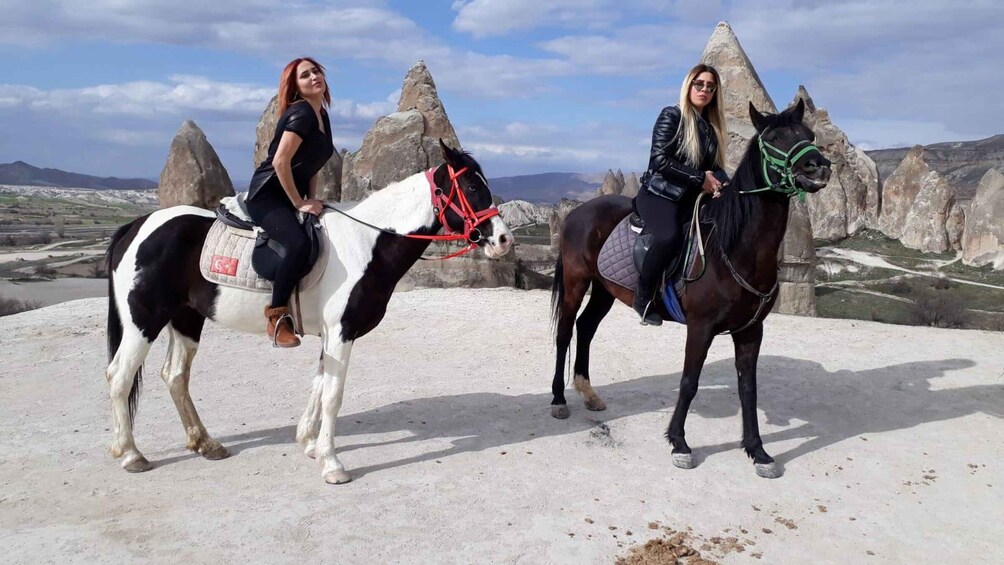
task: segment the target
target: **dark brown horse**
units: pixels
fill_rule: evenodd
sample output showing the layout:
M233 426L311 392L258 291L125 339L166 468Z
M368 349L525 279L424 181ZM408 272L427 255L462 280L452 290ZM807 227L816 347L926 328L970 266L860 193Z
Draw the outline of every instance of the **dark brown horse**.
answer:
M758 475L771 478L780 477L780 471L763 448L757 421L756 371L763 331L762 323L776 299L778 276L778 250L785 233L791 195L820 191L830 179L830 164L812 144L814 133L802 123L804 107L803 102L779 114L762 115L750 103L750 116L757 131L723 196L709 201L702 216L714 222L707 245L707 265L703 276L686 284L681 297L687 320L686 350L678 400L666 436L673 447L674 466L691 469L695 464L684 433L686 415L698 388L698 381L709 348L716 334L731 333L734 342L743 425L742 447L754 463ZM587 202L569 214L563 230L552 295L557 347L551 415L562 420L570 415L564 394L564 365L575 325L578 333L573 381L589 410L605 410L605 405L589 383L589 347L598 326L616 299L630 306L634 292L601 278L596 262L604 241L632 208L629 197L607 196ZM653 303L665 320L671 318L659 299ZM589 288L592 296L581 315L575 318Z

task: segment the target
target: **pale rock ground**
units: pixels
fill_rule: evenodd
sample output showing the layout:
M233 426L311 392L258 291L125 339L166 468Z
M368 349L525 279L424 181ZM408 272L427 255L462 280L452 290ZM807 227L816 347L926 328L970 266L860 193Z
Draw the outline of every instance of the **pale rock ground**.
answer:
M209 325L193 371L192 395L210 432L232 450L232 458L211 463L185 451L178 416L158 374L164 355L164 339L151 351L136 429L138 446L157 467L145 474L127 475L109 455L110 406L105 381L105 300L89 298L0 319L0 542L6 563L178 562L191 563L607 563L660 532L647 528L650 522L686 530L699 540L734 535L753 543L743 553L702 552L725 563L846 563L999 562L1004 552L1004 456L1004 334L773 315L768 319L759 376L760 419L766 449L785 467L782 479L760 479L738 446L740 423L730 340L722 336L713 346L688 423L688 437L699 464L693 471L675 469L663 433L676 397L685 331L678 325L641 329L628 308L616 306L598 332L593 351L593 382L610 409L589 413L570 389L571 418L560 422L548 416L553 353L548 325L548 292L449 289L395 294L383 325L355 345L336 443L355 480L344 486L327 485L293 439L316 363L318 340L311 337L299 350L273 350L261 339Z

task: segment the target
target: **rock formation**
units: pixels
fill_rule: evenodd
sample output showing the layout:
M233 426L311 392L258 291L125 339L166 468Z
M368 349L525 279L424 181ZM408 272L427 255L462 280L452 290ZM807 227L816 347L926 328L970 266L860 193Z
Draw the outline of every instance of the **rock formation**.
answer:
M164 169L161 174L157 191L159 204L162 208L177 205L190 205L208 209L217 207L221 198L234 195L233 185L227 172L205 135L192 120L185 120L172 142Z
M634 173L632 173L626 178L623 190L621 194L628 197L636 197L640 188L638 176Z
M439 97L432 77L424 63L420 60L407 72L396 112L380 118L366 134L359 152L344 154L342 176L342 200L359 200L388 185L443 162L439 138L455 149L461 146ZM443 261L421 261L411 268L398 285L400 289L419 287L450 287L459 286L477 288L507 286L515 286L517 265L514 250L499 260L488 260L482 251L476 250L461 257ZM441 256L458 250L456 244L431 244L425 256Z
M878 224L880 230L891 238L900 240L905 246L927 252L944 252L958 247L959 238L958 231L960 216L964 218L964 209L956 203L954 190L943 177L926 163L924 146L916 146L911 150L884 184L882 209Z
M607 195L618 195L622 193L625 186L625 181L623 173L619 170L615 173L611 170L608 169L602 185L598 191L596 196Z
M779 281L781 281L778 297L773 310L780 313L807 316L816 316L815 297L815 278L816 256L807 204L794 197L791 201L786 234L779 251L780 261Z
M974 196L978 186L986 171L992 168L1004 174L1004 133L989 138L971 141L938 143L925 146L925 160L929 166L943 176L956 191L956 199L964 201L971 200ZM909 152L910 148L896 148L867 151L869 155L877 165L881 184L887 179Z
M252 170L256 169L261 162L267 157L269 146L274 136L277 123L279 118L277 96L273 96L263 113L256 128L256 140L253 157ZM319 199L330 201L341 201L341 181L343 153L339 152L336 146L336 151L318 173L317 195Z
M984 175L980 182L965 221L965 227L962 239L963 263L974 266L992 265L994 269L1004 270L1004 175L994 169L990 169Z
M804 86L800 86L792 105L800 99L804 101L806 109L804 123L816 133L816 144L820 150L832 163L832 176L826 188L808 197L808 206L814 237L819 239L836 240L852 235L874 223L879 212L879 185L875 163L862 151L850 143L847 137L831 120L826 110L816 107Z
M756 133L750 120L748 107L751 100L759 111L764 112L776 113L777 109L729 24L721 21L716 27L703 52L701 62L714 66L721 75L723 97L721 101L724 107L730 136L727 153L727 168L734 171L749 141Z
M714 67L720 72L724 96L722 101L726 115L729 132L726 169L733 172L750 140L756 132L749 118L749 104L750 100L762 112L777 113L776 108L730 26L724 21L717 25L702 54L701 61ZM793 200L789 214L788 227L782 247L779 297L775 307L778 312L802 315L815 315L814 287L815 279L813 242L808 207Z
M360 200L371 192L425 169L442 163L442 155L438 145L440 137L451 147L460 148L460 143L439 98L433 78L423 62L419 61L408 71L403 84L397 111L379 119L366 134L358 152L347 154L343 162L342 181L343 200Z
M514 200L498 205L499 211L502 218L511 229L515 227L548 223L552 208L548 206L535 204L521 200Z
M563 199L557 203L551 211L548 220L551 239L551 246L553 250L560 250L560 240L566 217L572 210L582 204L582 201Z

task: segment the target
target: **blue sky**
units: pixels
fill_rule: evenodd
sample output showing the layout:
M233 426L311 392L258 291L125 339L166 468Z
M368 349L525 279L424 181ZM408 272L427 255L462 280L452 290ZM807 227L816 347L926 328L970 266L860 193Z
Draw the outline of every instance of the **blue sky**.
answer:
M645 166L652 123L662 106L673 103L684 72L696 62L717 21L729 21L776 104L785 105L801 83L855 143L871 148L982 138L1004 132L1004 68L1004 3L992 0L970 2L869 0L827 1L483 0L373 1L251 0L0 0L0 162L18 161L96 175L158 177L172 137L185 119L193 119L206 133L234 180L249 179L256 122L274 90L283 63L300 54L312 55L327 66L335 104L331 113L336 144L354 151L375 119L394 110L403 75L418 58L426 60L461 142L478 157L490 177L556 171L596 172L611 168L638 170Z

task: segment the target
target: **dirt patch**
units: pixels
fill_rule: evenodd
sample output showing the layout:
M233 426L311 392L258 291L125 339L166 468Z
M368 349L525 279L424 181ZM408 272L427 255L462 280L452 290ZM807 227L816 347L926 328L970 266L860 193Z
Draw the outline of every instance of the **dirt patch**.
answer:
M789 529L793 530L798 528L795 522L792 520L778 516L774 521L783 525Z
M690 536L685 532L675 532L669 529L664 537L650 540L643 545L630 548L628 556L620 558L616 561L617 565L711 565L718 563L701 556L700 552L690 546Z

